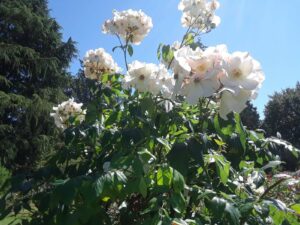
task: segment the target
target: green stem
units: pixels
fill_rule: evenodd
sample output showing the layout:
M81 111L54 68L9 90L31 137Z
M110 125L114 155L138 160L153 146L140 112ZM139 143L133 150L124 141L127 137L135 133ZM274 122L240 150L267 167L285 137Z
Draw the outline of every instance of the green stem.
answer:
M129 41L127 37L126 42L124 46L119 35L116 34L117 37L120 43L120 46L123 52L124 58L126 69L128 72L128 68L127 55L127 51L128 43Z

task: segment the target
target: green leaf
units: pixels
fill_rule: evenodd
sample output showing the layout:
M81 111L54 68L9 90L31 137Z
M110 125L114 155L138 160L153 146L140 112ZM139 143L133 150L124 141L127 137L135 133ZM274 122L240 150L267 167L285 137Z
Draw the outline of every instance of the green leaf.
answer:
M247 139L246 141L247 136L246 132L242 124L241 119L239 114L235 113L234 115L236 123L236 130L237 134L239 134L240 141L242 146L245 152L246 148L246 143Z
M176 193L177 191L178 193L184 190L184 187L185 183L184 178L177 170L173 169L173 187Z
M186 34L184 38L185 42L185 45L190 45L194 43L194 34L193 33L189 33L187 34Z
M277 225L282 225L283 221L285 220L286 214L284 211L278 210L278 208L273 205L269 205L270 209L270 216L272 217L273 221L274 224Z
M227 201L223 199L218 197L214 197L209 203L209 208L213 213L215 217L220 218L222 217L225 210L226 202Z
M295 204L291 206L291 210L292 208L296 213L300 215L300 204Z
M76 186L77 186L75 182L72 182L75 180L69 180L69 181L61 185L58 185L54 191L53 196L54 194L54 198L59 200L61 202L67 205L71 204L71 203L74 199L77 192L76 191Z
M230 223L234 225L238 225L240 224L239 220L241 216L239 211L236 207L235 208L233 204L227 202L225 207L225 211L228 215L229 218L232 223Z
M127 178L123 172L121 171L115 171L114 174L114 178L115 178L117 182L122 183L126 183L127 182Z
M159 61L161 57L161 49L163 44L161 43L160 43L157 49L157 57Z
M132 45L128 44L127 47L128 54L131 56L133 55L133 49Z
M261 168L261 170L265 170L271 168L276 167L282 164L282 161L274 160L276 161L271 161L266 165Z
M274 206L279 210L284 212L288 211L287 210L286 204L281 201L282 200L274 199L270 199L266 200L263 202L270 206Z
M111 125L120 121L122 113L121 111L113 111L105 122L105 126L107 126Z
M174 53L170 46L171 45L163 45L162 50L162 57L164 61L169 62L173 59L174 55Z
M185 212L186 208L186 202L183 195L181 194L183 193L173 193L171 196L170 202L172 207L174 211L180 214L183 214Z
M221 118L220 118L218 114L216 114L214 118L214 126L217 132L222 138L224 140L226 140L226 138L231 136L231 135L234 131L234 129L232 121L229 119L226 121Z
M227 183L230 171L230 162L227 161L224 157L225 156L217 155L212 156L214 157L216 163L216 167L218 175L220 176L221 182L225 185Z
M139 152L138 150L138 155L139 155L142 162L146 164L147 162L147 164L152 162L157 159L156 158L150 151L149 152L146 148L142 148Z
M151 199L150 200L148 203L147 207L143 212L142 210L141 215L149 213L149 212L158 210L160 206L159 205L158 199L155 197Z
M67 180L57 179L59 180L55 180L52 184L55 186L63 185L64 184L68 182L68 178Z
M181 219L176 218L176 220L175 218L172 222L172 225L188 225L188 223Z
M116 197L122 190L124 186L127 182L127 178L123 172L121 171L115 171L113 172L109 172L106 174L96 179L93 185L97 197L101 197L103 201Z
M140 178L139 187L139 191L145 199L147 196L147 186L144 178L142 177Z
M166 186L170 187L173 179L172 180L173 176L173 172L172 168L165 166L163 167L158 169L157 174L157 185L160 186Z
M150 116L151 117L155 115L156 107L154 102L152 98L148 97L144 97L143 99L140 99L140 103L141 109L143 114L149 114Z
M156 138L156 140L164 146L165 146L167 150L170 150L171 149L170 145L167 140L166 140L162 138Z
M241 205L239 210L240 210L241 215L244 217L247 217L250 213L251 215L251 209L252 211L254 207L253 203L245 203Z
M104 177L101 177L97 179L94 184L95 191L97 196L101 196L99 195L102 194L104 188L104 184L105 180Z

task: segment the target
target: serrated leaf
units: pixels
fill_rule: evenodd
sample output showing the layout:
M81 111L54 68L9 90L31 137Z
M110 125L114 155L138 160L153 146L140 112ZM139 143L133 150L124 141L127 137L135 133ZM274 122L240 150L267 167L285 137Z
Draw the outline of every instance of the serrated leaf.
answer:
M214 157L216 165L217 172L220 177L222 183L225 184L227 183L230 171L230 162L227 161L223 156L219 155L214 155Z

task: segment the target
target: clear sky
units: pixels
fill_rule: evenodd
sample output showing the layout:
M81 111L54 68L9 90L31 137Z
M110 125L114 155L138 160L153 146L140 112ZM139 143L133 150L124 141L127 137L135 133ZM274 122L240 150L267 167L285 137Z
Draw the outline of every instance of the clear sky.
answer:
M203 43L208 46L220 44L226 44L230 52L237 51L247 51L256 59L261 62L266 78L258 97L254 102L262 116L268 96L284 88L295 86L296 82L300 80L300 0L220 0L221 5L216 14L221 17L221 25L203 37ZM65 39L69 37L76 41L79 52L79 58L74 60L70 68L71 73L75 74L80 67L79 62L87 50L101 47L113 55L118 64L124 68L122 53L116 50L113 54L111 49L118 44L113 36L102 34L100 28L104 21L112 17L112 10L141 9L153 19L154 28L140 45L134 47L134 55L129 61L136 60L157 63L156 52L159 43L169 44L181 39L185 31L181 26L180 21L181 13L177 8L179 0L49 0L49 5L52 17L56 18L63 29L62 31Z

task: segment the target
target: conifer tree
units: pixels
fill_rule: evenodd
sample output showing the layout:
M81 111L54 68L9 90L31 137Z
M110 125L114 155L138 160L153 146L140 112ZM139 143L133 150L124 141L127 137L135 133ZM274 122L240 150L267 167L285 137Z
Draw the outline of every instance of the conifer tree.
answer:
M66 99L65 91L70 80L70 77L66 70L76 51L73 40L62 41L62 35L60 32L60 27L54 19L50 17L46 0L1 0L0 3L0 144L0 149L1 163L12 170L31 168L40 157L42 153L49 152L56 142L53 138L57 133L52 119L49 114L53 105Z
M258 112L256 107L249 101L247 102L247 106L240 114L240 116L244 126L248 126L246 127L251 130L257 129L261 126L260 121L259 113Z

